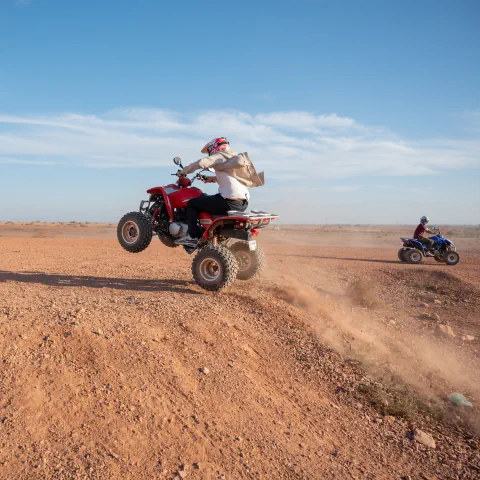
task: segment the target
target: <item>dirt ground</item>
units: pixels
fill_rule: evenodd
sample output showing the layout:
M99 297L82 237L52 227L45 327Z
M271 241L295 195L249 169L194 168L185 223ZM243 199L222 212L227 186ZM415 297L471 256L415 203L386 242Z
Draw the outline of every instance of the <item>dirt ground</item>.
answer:
M268 267L262 277L248 282L237 282L224 293L206 293L191 282L191 258L181 248L167 249L155 237L149 249L139 254L127 254L117 243L115 225L79 224L0 223L0 479L472 479L480 477L480 229L447 227L444 234L456 243L462 261L452 268L428 258L423 265L406 265L398 262L399 237L411 235L411 227L281 227L266 229L258 238L267 255ZM463 394L474 406L456 406L446 398L455 391Z

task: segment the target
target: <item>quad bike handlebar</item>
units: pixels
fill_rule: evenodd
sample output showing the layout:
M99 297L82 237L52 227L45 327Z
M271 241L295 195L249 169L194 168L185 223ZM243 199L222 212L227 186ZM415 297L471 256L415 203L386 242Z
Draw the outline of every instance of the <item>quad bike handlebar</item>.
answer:
M209 177L200 173L196 173L191 179L188 179L187 175L181 173L181 169L175 173L171 174L172 176L176 176L180 179L183 178L187 178L191 183L192 185L195 180L199 180L205 183L208 181ZM206 171L210 171L208 169L204 169L200 172Z

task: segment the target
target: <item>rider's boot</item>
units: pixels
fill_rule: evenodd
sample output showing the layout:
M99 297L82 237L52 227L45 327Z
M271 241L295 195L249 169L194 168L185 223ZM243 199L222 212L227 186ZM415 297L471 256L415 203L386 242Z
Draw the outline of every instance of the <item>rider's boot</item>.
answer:
M190 237L190 235L186 235L186 236L180 238L176 240L175 241L174 243L178 245L182 245L195 248L197 244L199 239Z

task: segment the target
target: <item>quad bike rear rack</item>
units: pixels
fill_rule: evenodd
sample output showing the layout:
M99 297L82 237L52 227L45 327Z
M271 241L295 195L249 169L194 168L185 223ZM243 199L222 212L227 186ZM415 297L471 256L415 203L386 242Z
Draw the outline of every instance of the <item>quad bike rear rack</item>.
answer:
M275 214L270 213L257 210L253 210L249 212L228 211L226 215L230 217L234 217L237 219L243 219L250 224L253 228L261 228L265 227L272 221L276 220L279 216Z

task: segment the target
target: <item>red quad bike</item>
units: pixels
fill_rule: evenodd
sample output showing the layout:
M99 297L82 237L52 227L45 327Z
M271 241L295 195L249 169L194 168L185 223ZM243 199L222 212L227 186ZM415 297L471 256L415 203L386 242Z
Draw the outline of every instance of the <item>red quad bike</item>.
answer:
M214 215L203 212L198 213L200 225L203 229L203 234L196 248L183 246L189 255L198 250L192 264L192 272L195 282L205 290L218 291L231 285L236 279L249 280L262 270L265 265L264 253L257 244L255 238L258 234L258 230L267 226L279 216L260 211L253 210L249 212L230 211L221 215ZM129 213L123 216L117 227L117 237L122 247L129 252L136 253L143 251L150 245L153 235L157 235L166 247L176 248L175 240L187 235L186 212L186 204L191 199L205 194L199 189L191 185L197 179L205 181L206 176L198 173L190 179L181 175L174 184L149 189L150 198L141 202L139 211ZM183 168L180 157L174 157L174 163Z

